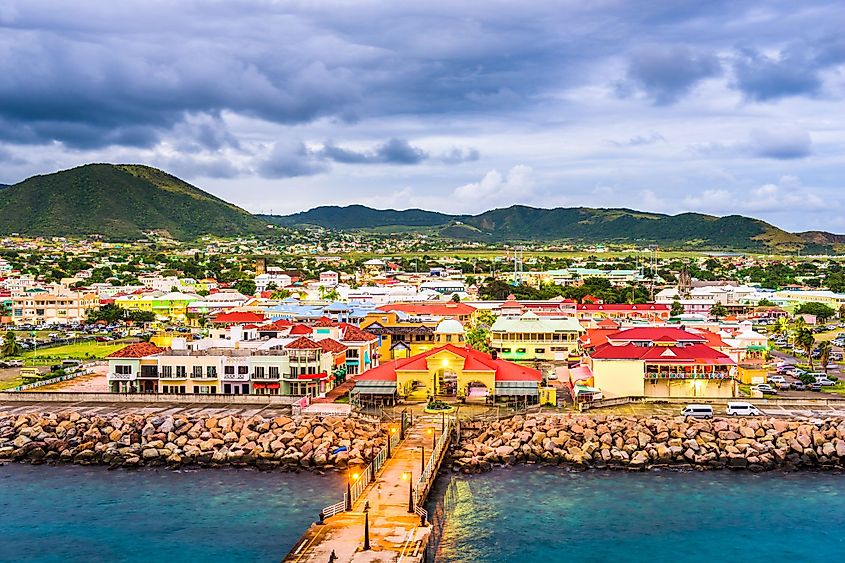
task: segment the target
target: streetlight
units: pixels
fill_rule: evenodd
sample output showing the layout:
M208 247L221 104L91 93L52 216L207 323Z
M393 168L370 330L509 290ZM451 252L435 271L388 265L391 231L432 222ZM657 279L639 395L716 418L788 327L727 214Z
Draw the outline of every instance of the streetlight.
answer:
M403 473L402 476L403 480L408 480L409 484L408 509L409 514L415 512L414 508L413 487L412 472L408 471Z
M370 550L369 533L369 523L368 518L369 506L369 502L366 500L364 508L365 520L364 543L363 550Z
M390 427L390 430L388 434L387 441L387 458L389 459L391 456L391 447L392 435L396 433L396 428L394 427Z
M351 486L353 481L357 482L359 475L358 473L352 473L348 475L347 482L346 508L345 506L346 511L352 511L352 505Z

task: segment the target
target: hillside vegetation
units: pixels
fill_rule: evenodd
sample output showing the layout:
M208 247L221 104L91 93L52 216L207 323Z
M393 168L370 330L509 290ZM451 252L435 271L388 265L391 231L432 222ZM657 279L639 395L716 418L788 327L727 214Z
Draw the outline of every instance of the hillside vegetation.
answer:
M281 217L265 217L268 221L290 226L308 224L344 230L376 230L387 233L392 225L398 232L408 226L428 226L432 234L454 239L491 242L522 241L563 241L583 243L625 243L648 244L685 248L710 248L829 252L833 246L845 242L841 236L817 232L793 234L760 220L736 215L718 217L697 213L670 215L642 212L629 209L563 208L545 209L519 205L489 211L476 215L453 215L417 210L380 210L357 205L345 207L317 207L309 211Z
M16 233L35 236L69 236L99 234L109 238L140 238L143 231L159 231L178 239L191 239L204 234L227 236L259 231L264 224L261 220L245 211L158 169L137 165L91 164L50 174L35 176L0 191L0 234Z

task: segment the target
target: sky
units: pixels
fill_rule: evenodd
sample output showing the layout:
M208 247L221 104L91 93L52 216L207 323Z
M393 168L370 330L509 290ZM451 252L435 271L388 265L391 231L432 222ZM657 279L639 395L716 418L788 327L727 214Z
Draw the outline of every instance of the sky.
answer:
M252 212L285 214L323 205L363 204L381 208L420 208L457 213L476 213L507 205L622 207L673 214L688 211L755 216L787 229L845 231L845 11L842 1L678 1L401 1L141 0L101 1L4 0L0 5L0 183L14 183L27 177L93 162L138 163L159 167Z

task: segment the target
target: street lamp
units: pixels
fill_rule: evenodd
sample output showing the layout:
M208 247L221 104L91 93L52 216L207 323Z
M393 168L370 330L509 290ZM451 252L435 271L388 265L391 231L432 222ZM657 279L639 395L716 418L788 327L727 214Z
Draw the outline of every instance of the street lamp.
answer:
M352 511L352 505L351 486L353 481L357 481L360 475L356 473L352 473L348 474L347 483L346 508L345 506L346 511Z
M408 480L409 484L408 509L408 513L414 513L413 484L412 475L412 471L402 473L402 477L404 480Z
M369 524L368 517L369 507L369 503L367 500L364 507L365 520L364 543L363 550L370 550L369 533Z

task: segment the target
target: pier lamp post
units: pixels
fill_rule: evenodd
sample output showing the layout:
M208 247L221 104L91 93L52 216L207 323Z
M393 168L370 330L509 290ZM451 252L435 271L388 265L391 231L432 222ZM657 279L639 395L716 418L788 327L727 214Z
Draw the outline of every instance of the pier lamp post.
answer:
M347 483L346 508L345 506L346 511L351 511L352 509L351 487L352 483L357 481L360 476L356 473L348 474Z
M425 448L423 445L421 448L421 474L424 472L425 468Z
M363 550L370 550L369 531L369 522L368 517L369 507L369 503L367 500L364 507L365 520L364 541Z
M413 487L412 472L408 471L403 473L402 478L409 481L408 511L410 513L415 513L414 506L413 491Z

